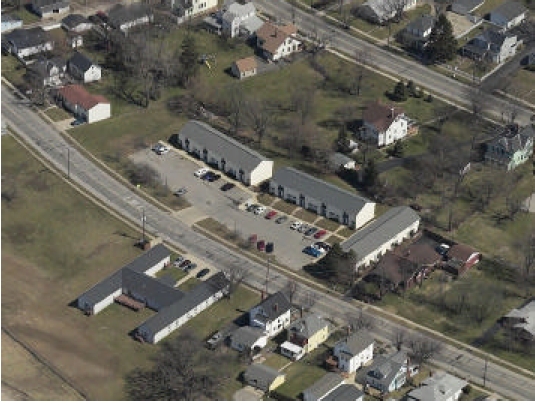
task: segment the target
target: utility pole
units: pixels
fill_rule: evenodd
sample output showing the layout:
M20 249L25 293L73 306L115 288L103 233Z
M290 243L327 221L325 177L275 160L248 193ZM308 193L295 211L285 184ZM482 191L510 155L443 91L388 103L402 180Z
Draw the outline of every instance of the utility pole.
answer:
M486 357L485 360L484 372L483 379L483 386L486 387L486 377L488 364L488 360Z
M267 261L267 270L266 274L265 289L265 298L269 297L268 296L268 285L269 279L270 263L270 259L268 256Z
M145 234L145 223L146 221L145 210L143 206L142 211L142 245L144 246L146 241Z
M71 148L67 147L67 176L70 180L70 149Z

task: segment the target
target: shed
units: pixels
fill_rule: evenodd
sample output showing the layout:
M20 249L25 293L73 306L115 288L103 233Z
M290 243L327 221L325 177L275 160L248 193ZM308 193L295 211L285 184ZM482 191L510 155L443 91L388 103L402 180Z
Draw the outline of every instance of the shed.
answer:
M268 392L274 390L285 382L285 374L281 373L277 370L266 365L254 363L248 367L243 376L246 383L251 386L259 389L265 392Z
M257 62L255 56L251 56L246 58L241 59L234 62L231 67L232 72L235 76L241 80L247 77L253 76L257 74Z

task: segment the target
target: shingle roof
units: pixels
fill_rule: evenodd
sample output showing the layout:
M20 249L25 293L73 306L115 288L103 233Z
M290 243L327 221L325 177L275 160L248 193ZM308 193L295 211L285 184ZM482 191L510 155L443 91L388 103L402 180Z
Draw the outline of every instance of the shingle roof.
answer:
M16 29L6 34L2 34L2 41L7 41L11 42L20 49L30 48L36 46L43 44L50 41L50 39L47 32L40 27L33 27L35 28L23 29Z
M266 22L263 26L258 29L256 33L257 37L263 41L262 48L273 54L284 42L288 37L297 33L297 28L293 25L279 26L275 25L270 22Z
M56 8L64 8L70 5L68 0L33 0L32 2L32 6L43 11L51 11Z
M260 303L257 307L261 307L266 319L270 320L274 320L291 309L291 305L285 294L280 291L271 295Z
M257 62L255 56L250 56L252 57L247 57L236 61L235 63L237 67L240 72L246 72L255 69L257 66Z
M340 245L346 252L350 249L354 251L359 259L363 259L382 245L386 243L399 233L410 226L421 218L410 207L400 206L391 209L371 223L358 231Z
M40 59L28 66L28 69L38 73L42 77L50 77L50 72L52 68L56 67L61 70L63 70L65 66L65 62L59 57L48 59Z
M72 29L77 27L78 25L83 24L91 24L91 23L87 18L80 14L71 14L62 19L62 24L64 24L68 29Z
M142 3L134 3L126 6L121 4L115 5L108 13L109 22L112 27L119 28L122 24L136 20L150 15L150 11L148 7Z
M519 322L512 327L516 328L520 328L525 330L535 337L535 300L534 300L520 308L516 308L512 310L503 318L523 319L525 322Z
M373 338L366 330L362 329L357 331L349 336L337 342L335 346L343 345L349 349L349 354L353 356L357 355L374 343Z
M508 21L509 21L519 16L527 11L527 9L521 3L517 2L506 2L497 7L490 12L492 16L492 14L498 14L504 17Z
M448 259L455 259L460 260L464 262L468 260L473 253L479 252L475 249L467 245L461 244L455 244L448 250L447 255Z
M476 8L480 6L484 3L484 0L455 0L453 4L462 6L467 12L473 11Z
M400 351L395 353L388 356L382 355L378 356L375 360L373 364L368 370L367 374L370 375L372 373L373 378L379 379L385 387L388 387L395 377L399 372L407 360L407 355L404 351Z
M75 52L73 56L69 59L69 64L72 65L76 66L80 71L85 72L89 69L90 69L93 64L93 63L88 57L83 54L79 52Z
M283 374L275 369L265 365L257 363L252 363L246 370L244 374L244 378L246 382L256 382L255 386L262 387L269 387L278 376Z
M321 399L321 401L356 401L364 397L364 393L356 388L353 384L343 384L338 387L328 394L328 395Z
M329 372L323 376L312 385L303 391L303 395L305 395L312 400L318 400L322 398L339 386L344 382L343 378L339 374L331 372Z
M303 318L297 320L289 326L289 330L295 332L299 333L299 335L309 338L313 336L318 332L326 327L329 327L329 323L325 320L319 316L315 314L310 314Z
M330 160L332 164L335 168L338 168L348 163L354 162L355 161L342 153L336 152L331 156Z
M217 153L228 161L232 161L233 163L241 166L244 170L251 171L257 167L262 161L268 161L268 159L257 152L218 131L209 125L199 121L193 120L189 120L182 128L179 132L181 137L193 139L208 149Z
M6 14L2 13L1 16L1 21L4 22L15 22L22 21L22 20L18 15L12 14Z
M348 213L358 212L368 203L372 203L370 200L345 190L291 167L283 167L276 172L272 177L272 181L284 187L288 187L303 193L328 205L332 205Z
M403 109L396 107L391 107L380 103L375 101L368 104L363 114L363 121L373 125L375 127L381 132L382 132L388 129L398 115L403 114Z
M451 398L454 393L458 392L467 385L466 381L444 372L436 372L436 374L423 381L421 387L414 389L407 394L410 399L422 401L445 401Z
M238 329L232 333L231 339L233 343L237 343L241 344L246 347L251 347L258 339L264 335L264 331L259 328L248 326L243 326Z
M237 3L239 2L234 2L228 6L227 11L228 12L232 13L236 16L240 17L246 16L252 13L256 13L256 9L253 3L252 2L243 4Z
M104 96L91 94L86 91L85 88L80 85L72 85L68 85L64 87L59 90L59 94L68 101L73 104L78 105L87 110L91 108L100 103L110 103Z
M386 252L379 261L378 264L366 277L366 280L373 276L378 277L383 277L391 282L395 285L399 285L401 282L405 282L413 276L417 269L417 265L404 258L394 254L391 252Z
M143 297L149 301L156 310L170 305L183 297L184 293L165 283L158 279L136 271L135 271L127 267L122 269L122 285L123 291L127 291L130 296Z
M434 25L436 20L435 17L428 14L425 14L410 22L406 27L407 30L415 30L423 32L433 28Z

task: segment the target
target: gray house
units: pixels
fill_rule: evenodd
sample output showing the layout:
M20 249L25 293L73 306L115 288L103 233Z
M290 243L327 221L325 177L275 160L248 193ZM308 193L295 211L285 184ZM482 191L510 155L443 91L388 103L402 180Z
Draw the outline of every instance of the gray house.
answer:
M66 63L63 59L55 57L57 58L45 59L41 59L33 63L27 67L28 71L32 74L41 82L43 86L52 86L61 84L65 74L66 68Z
M517 36L509 33L500 31L494 28L490 28L485 31L467 43L462 49L462 54L475 60L486 60L495 63L502 63L507 59L515 55L519 44L517 40Z
M250 148L227 136L205 123L195 120L191 120L186 123L178 133L174 142L181 148L194 155L208 164L214 166L231 177L235 178L247 185L257 185L268 179L272 176L273 161L268 159Z
M400 39L403 44L414 49L421 50L426 46L432 29L436 21L435 17L428 14L425 14L410 22L400 34Z
M52 50L54 46L54 43L47 32L40 27L33 27L35 28L23 29L16 29L6 34L2 35L2 49L11 53L21 59L23 59L29 56Z
M284 383L285 379L285 374L281 373L277 370L265 365L257 363L252 363L246 370L243 375L243 378L246 383L251 386L259 389L265 392L269 392L275 389Z
M366 384L384 393L388 393L396 390L402 387L409 376L414 375L411 371L407 354L402 351L400 351L387 356L383 355L378 356L374 361L373 365L369 368L366 374L365 379Z
M320 401L325 397L343 384L344 380L341 375L337 373L329 372L323 376L312 385L303 391L303 399L306 401Z
M55 14L62 14L68 12L70 8L69 0L32 0L31 6L33 11L39 16L43 18L51 17Z
M351 228L359 228L373 219L375 210L375 203L365 198L345 190L291 167L285 167L277 170L270 183L270 193L278 197L321 215L339 222Z
M437 372L423 381L420 387L412 390L407 395L407 400L424 401L454 401L458 400L462 393L462 389L467 385L467 381L463 380L445 372Z
M290 325L291 315L291 310L292 306L284 293L280 291L271 295L249 311L249 326L260 328L263 331L270 337L276 336L277 334Z
M267 344L267 334L263 330L259 328L246 325L239 328L234 332L232 334L230 340L230 346L234 349L240 352L248 350L252 350L256 348L264 348Z
M509 29L518 25L526 19L527 15L527 10L525 6L519 2L512 1L503 3L491 11L489 17L489 21L505 30L509 30Z
M457 14L464 15L471 14L484 3L484 0L455 0L451 6L451 11Z
M108 21L110 26L121 31L125 34L134 27L149 24L153 19L153 15L150 9L146 4L140 3L136 3L128 5L117 4L111 8L108 14Z
M255 6L252 2L243 4L235 2L224 8L221 18L222 33L227 36L233 38L242 35L248 37L254 34L264 23L256 14L256 10Z
M342 384L320 400L323 401L363 401L364 397L364 393L356 388L356 386L352 384Z
M62 19L62 26L66 31L79 33L92 29L93 23L87 19L87 18L80 14L70 14Z
M336 358L338 362L338 368L343 371L350 373L354 372L373 359L374 340L365 329L357 331L351 335L337 342L333 349L333 354Z
M484 156L485 162L505 168L508 170L513 170L518 166L526 162L533 154L535 138L535 130L531 124L518 130L516 127L507 129L499 136L486 144L486 151Z

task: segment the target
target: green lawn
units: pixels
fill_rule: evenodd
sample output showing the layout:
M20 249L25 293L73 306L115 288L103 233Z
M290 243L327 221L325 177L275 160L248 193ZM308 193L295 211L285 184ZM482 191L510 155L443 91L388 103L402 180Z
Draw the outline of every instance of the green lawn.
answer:
M4 55L2 52L1 59L1 67L2 75L16 87L18 88L25 82L23 77L26 71L24 67L14 56L10 55Z
M326 218L321 218L320 220L315 223L315 226L326 229L327 230L332 232L337 230L341 225L340 223Z
M274 203L272 207L275 209L280 211L286 214L291 215L296 210L300 208L294 204L292 204L283 200L279 200Z
M271 353L267 355L266 354L266 359L262 364L273 368L279 370L283 367L292 362L291 361L291 360L286 357L281 355L277 353Z
M56 107L52 107L52 108L47 109L44 113L51 119L55 122L64 120L74 117L66 111L60 108Z
M306 222L311 223L315 221L318 217L318 215L302 208L299 208L293 215L297 218Z
M276 198L276 197L266 193L260 193L257 195L257 199L259 203L263 205L270 206L272 205Z

